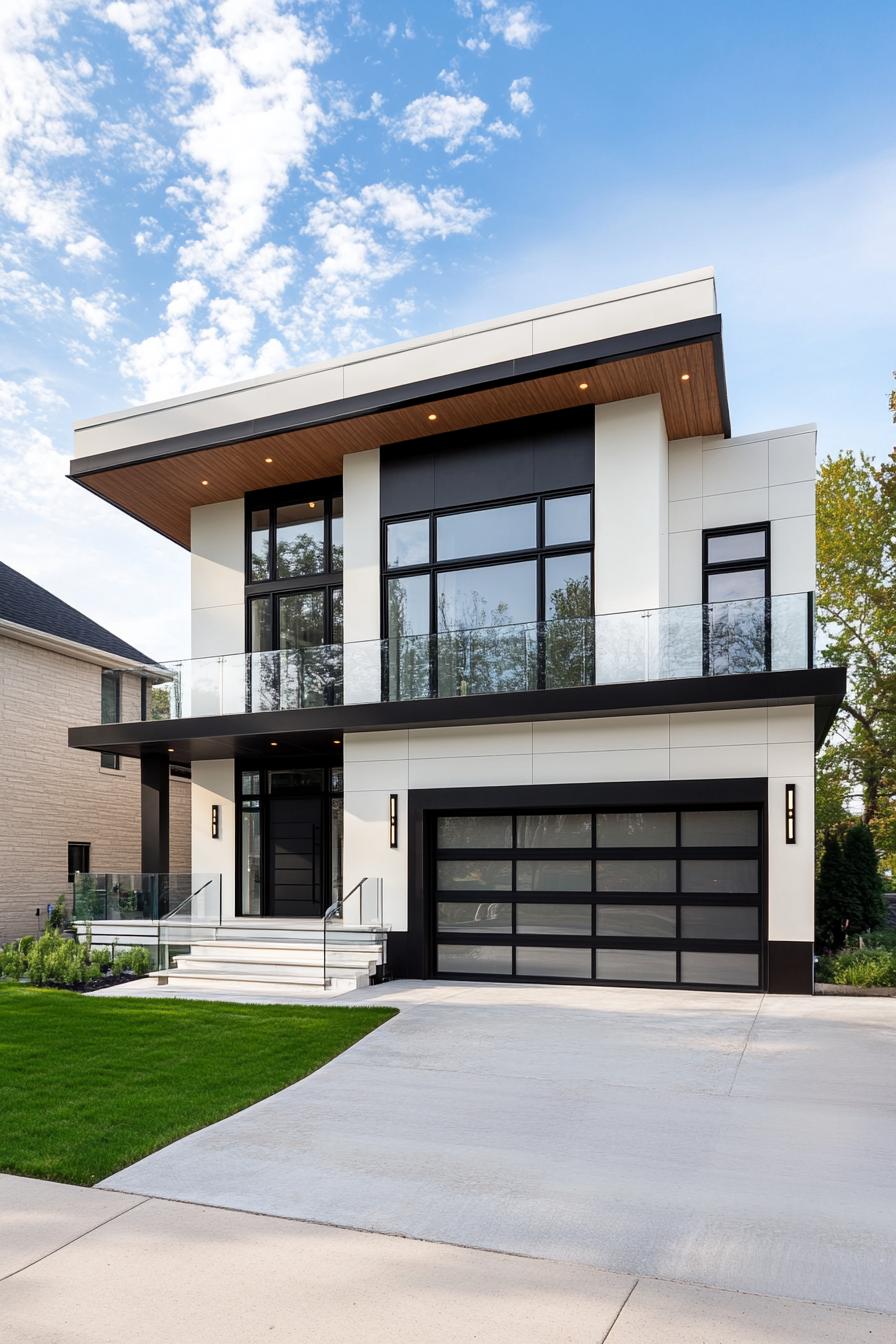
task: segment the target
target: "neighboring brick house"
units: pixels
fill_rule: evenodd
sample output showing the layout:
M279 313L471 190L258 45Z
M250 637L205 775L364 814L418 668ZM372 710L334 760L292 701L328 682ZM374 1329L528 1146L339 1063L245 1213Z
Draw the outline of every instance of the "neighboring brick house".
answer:
M0 787L4 801L0 813L0 943L44 927L48 906L64 892L71 908L71 870L137 872L141 867L140 762L110 753L95 757L68 747L67 733L71 723L90 724L124 711L128 718L140 718L145 700L143 671L152 660L18 572L0 562ZM190 870L190 779L173 774L170 795L171 872Z

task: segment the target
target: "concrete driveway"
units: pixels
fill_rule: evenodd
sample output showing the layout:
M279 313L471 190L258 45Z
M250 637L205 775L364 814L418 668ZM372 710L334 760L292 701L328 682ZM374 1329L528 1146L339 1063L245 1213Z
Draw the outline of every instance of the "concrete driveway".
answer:
M401 1015L311 1077L242 1113L176 1143L104 1181L104 1188L596 1266L601 1269L884 1311L896 1311L896 1170L893 1159L896 1107L896 1000L810 999L663 991L405 983L354 994L351 1000L395 1002Z

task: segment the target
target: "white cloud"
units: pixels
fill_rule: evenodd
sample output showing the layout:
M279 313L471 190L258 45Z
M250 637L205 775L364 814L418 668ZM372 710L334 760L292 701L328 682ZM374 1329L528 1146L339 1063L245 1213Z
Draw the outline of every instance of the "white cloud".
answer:
M486 127L489 134L502 139L516 139L520 138L520 131L514 124L505 122L497 118Z
M172 234L166 232L154 216L141 216L139 221L140 227L132 239L139 255L159 255L165 253L169 248L172 242Z
M32 376L21 380L9 379L0 379L0 422L10 423L44 418L50 408L67 406L65 400L42 377Z
M88 262L99 262L109 250L106 243L94 234L87 234L79 240L66 244L65 251L68 258Z
M512 81L509 87L508 100L513 111L522 116L530 116L534 109L534 103L530 93L532 81L530 77L520 77Z
M87 330L88 336L92 341L107 334L119 318L119 296L108 290L102 290L89 297L76 294L71 301L72 314L83 323Z
M547 27L538 18L534 4L528 3L517 6L501 4L494 0L482 0L482 19L489 32L494 36L500 37L510 46L522 48L531 48Z
M432 93L416 99L407 105L395 125L396 137L425 148L433 140L444 140L447 151L457 149L481 123L489 106L478 96Z

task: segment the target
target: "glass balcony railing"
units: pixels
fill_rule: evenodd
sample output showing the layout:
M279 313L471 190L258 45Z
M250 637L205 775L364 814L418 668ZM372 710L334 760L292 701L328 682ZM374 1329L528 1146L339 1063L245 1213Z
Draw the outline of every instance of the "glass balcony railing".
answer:
M150 718L162 720L453 697L718 676L809 668L814 662L814 616L812 592L761 598L595 615L590 617L492 626L353 643L195 659L169 664L155 677L150 696Z
M221 875L190 873L76 873L74 879L73 918L80 921L153 921L175 917L182 921L206 923L221 919Z

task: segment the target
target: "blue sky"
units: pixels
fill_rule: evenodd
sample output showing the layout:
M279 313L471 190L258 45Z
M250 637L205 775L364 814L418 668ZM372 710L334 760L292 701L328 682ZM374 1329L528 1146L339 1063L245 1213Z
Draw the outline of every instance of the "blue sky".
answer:
M476 0L391 4L384 0L203 0L9 0L0 13L0 453L0 557L158 657L187 653L187 556L65 480L73 420L122 406L704 265L716 266L735 434L816 420L821 453L862 449L880 457L896 438L886 405L896 361L896 154L892 58L896 13L889 4L618 4Z

